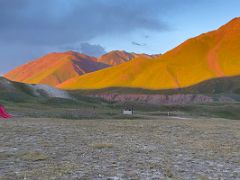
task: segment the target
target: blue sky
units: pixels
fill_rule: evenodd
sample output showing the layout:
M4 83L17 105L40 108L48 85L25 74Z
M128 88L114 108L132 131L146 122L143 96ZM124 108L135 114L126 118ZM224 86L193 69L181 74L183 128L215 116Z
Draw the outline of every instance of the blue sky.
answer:
M236 0L153 0L51 0L43 0L39 1L31 0L0 0L0 63L1 61L0 73L2 74L17 66L39 57L50 52L73 50L96 56L109 51L118 49L132 52L154 54L166 52L189 38L217 28L234 18L240 16L240 1Z

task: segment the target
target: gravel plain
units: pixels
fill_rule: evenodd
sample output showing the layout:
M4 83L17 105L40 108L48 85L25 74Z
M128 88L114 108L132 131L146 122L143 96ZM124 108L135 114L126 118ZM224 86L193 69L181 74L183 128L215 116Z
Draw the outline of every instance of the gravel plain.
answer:
M45 118L14 118L10 120L0 120L0 179L114 179L187 179L191 180L198 179L224 179L228 180L233 179L240 179L240 121L236 120L196 118L194 119L183 119L164 117L151 117L144 119L131 120L126 119L98 120L72 120Z

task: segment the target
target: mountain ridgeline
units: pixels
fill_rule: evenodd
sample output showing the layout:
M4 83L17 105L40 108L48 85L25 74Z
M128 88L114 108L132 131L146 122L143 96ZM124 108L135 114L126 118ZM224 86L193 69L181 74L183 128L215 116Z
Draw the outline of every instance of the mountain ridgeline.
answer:
M8 79L13 81L31 84L44 84L52 86L56 86L72 78L81 76L82 75L103 69L108 67L115 66L133 59L136 57L142 57L151 58L156 56L152 56L144 54L129 53L124 51L112 51L97 58L88 56L77 52L70 51L62 53L51 53L44 56L38 59L18 67L3 76Z

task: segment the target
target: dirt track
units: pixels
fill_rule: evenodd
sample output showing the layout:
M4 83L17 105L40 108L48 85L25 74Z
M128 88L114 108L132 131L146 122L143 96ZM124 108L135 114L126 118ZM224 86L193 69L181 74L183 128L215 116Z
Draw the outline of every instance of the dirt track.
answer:
M21 118L7 121L0 121L0 179L108 179L161 179L165 178L180 179L205 179L209 178L216 179L240 179L240 121L217 119L206 120L206 119L177 119L129 120L73 120Z

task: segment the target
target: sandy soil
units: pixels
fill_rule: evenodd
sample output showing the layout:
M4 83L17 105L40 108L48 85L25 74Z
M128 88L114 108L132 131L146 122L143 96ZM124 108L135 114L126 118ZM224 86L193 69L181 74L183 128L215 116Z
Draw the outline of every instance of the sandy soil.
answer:
M0 121L0 179L192 179L240 179L240 121L217 119L181 119L153 118L149 120L75 120L24 118L19 118L6 121Z

